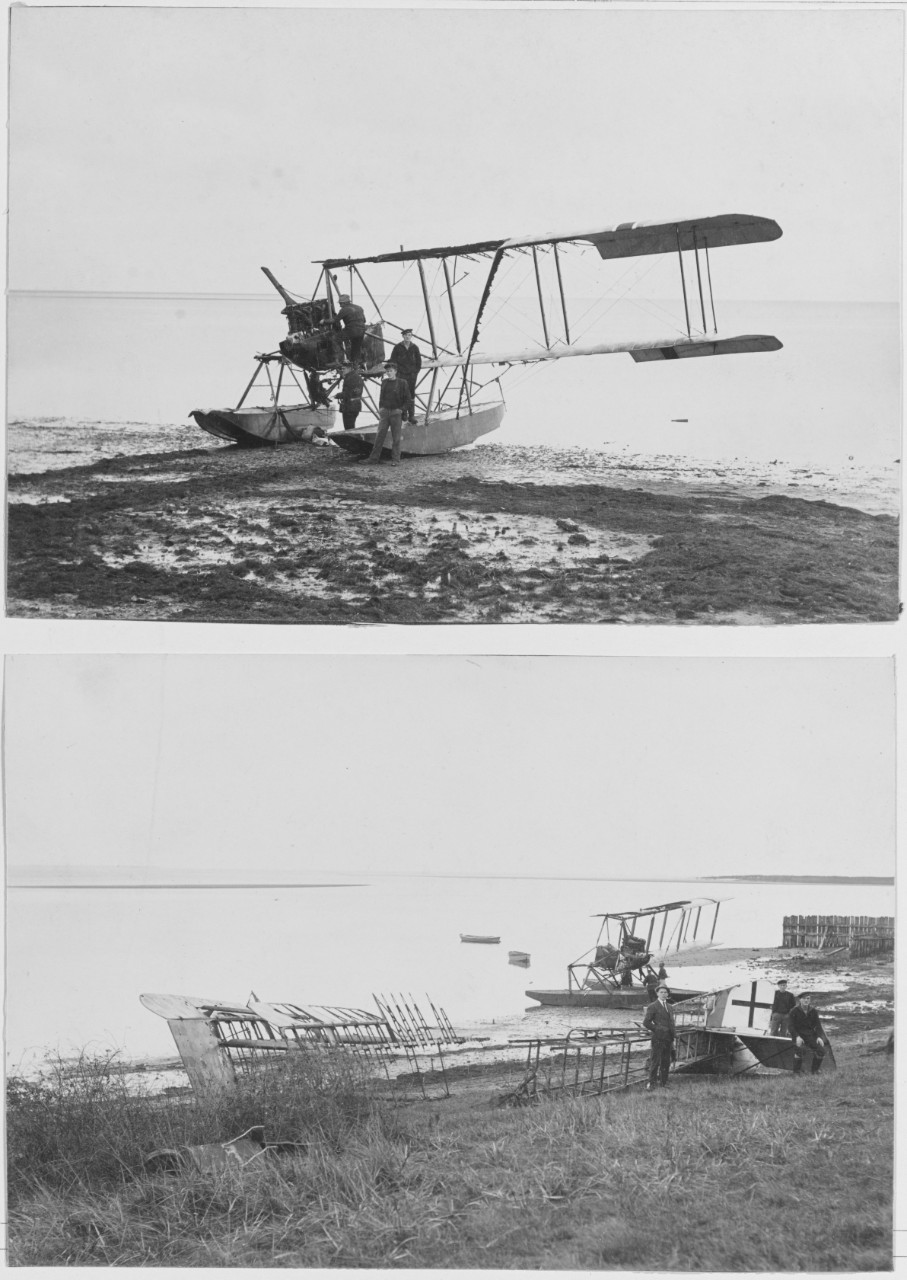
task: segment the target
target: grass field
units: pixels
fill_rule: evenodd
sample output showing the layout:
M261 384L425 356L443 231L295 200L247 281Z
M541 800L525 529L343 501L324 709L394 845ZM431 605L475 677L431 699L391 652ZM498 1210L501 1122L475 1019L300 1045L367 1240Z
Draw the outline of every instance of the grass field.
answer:
M41 1085L11 1080L8 1113L11 1261L16 1265L253 1266L742 1271L861 1271L890 1269L893 1114L892 1058L856 1047L836 1048L839 1071L812 1076L673 1077L670 1089L649 1094L634 1091L508 1109L468 1095L399 1107L376 1099L348 1065L307 1057L289 1069L245 1085L239 1097L215 1109L191 1100L136 1095L102 1062L85 1061L78 1072L53 1070ZM143 1174L142 1156L159 1147L228 1139L263 1121L269 1140L300 1140L305 1149L227 1173Z

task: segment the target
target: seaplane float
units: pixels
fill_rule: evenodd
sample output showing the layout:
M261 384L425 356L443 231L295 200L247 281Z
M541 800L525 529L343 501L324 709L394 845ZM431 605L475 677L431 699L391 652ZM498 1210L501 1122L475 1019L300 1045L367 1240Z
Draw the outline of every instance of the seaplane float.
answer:
M377 393L386 356L385 341L409 327L424 356L415 389L416 422L403 424L403 456L440 454L472 443L500 426L506 411L500 379L512 368L574 357L626 353L637 363L775 351L783 345L774 335L752 334L719 336L712 285L711 250L774 240L783 232L770 218L738 214L723 215L648 223L630 222L594 229L315 261L321 270L311 296L294 298L266 267L261 268L282 297L289 331L277 350L257 355L253 375L234 408L193 410L190 416L208 433L244 447L327 440L359 455L372 450L377 428ZM671 317L672 333L621 341L595 330L613 304L631 291L626 276L640 264L625 267L589 308L589 254L597 266L616 260L656 260L659 255L677 255L684 319ZM367 326L361 356L365 385L362 419L350 430L337 429L331 400L339 388L344 348L337 317L341 286L351 299L367 304L375 317ZM503 350L486 349L490 331L507 315L508 305L513 313ZM585 306L581 315L570 317L565 283L576 279ZM268 404L255 407L246 403L255 387L267 388ZM514 332L530 338L529 346L512 345ZM418 293L403 294L418 279Z
M681 951L713 946L720 900L701 898L662 904L633 911L600 914L601 925L595 945L567 967L567 987L560 989L528 989L525 994L543 1005L621 1009L642 1007L651 1001L653 987L669 958ZM700 990L681 987L668 981L671 1002L681 1002L702 995Z

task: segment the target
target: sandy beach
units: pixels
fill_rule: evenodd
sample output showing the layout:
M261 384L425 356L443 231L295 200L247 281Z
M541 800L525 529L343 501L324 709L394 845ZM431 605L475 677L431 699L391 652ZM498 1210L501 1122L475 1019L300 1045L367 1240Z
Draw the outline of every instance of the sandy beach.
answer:
M881 621L897 617L897 467L826 470L741 459L715 464L673 457L489 444L434 458L406 459L399 468L367 466L333 447L294 446L250 452L214 446L192 428L42 419L11 424L9 446L9 609L11 616L304 623L426 623L535 622L747 623Z

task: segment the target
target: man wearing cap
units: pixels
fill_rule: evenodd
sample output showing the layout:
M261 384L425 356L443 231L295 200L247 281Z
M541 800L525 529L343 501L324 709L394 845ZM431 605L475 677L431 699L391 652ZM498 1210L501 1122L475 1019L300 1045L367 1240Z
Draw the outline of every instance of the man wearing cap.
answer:
M667 1087L668 1076L675 1033L674 1015L668 1003L669 990L664 983L659 983L657 990L657 999L647 1007L642 1025L650 1033L651 1041L647 1090L651 1091L657 1083L662 1087Z
M367 460L371 463L379 463L384 441L389 427L392 435L392 465L399 466L402 438L402 424L403 416L411 411L411 399L408 386L403 380L398 378L395 364L388 361L385 367L385 378L382 383L379 398L379 417L378 428L373 449Z
M421 366L421 352L412 340L412 329L402 329L401 334L402 341L393 348L390 359L396 363L399 378L407 383L410 391L411 405L409 421L415 422L414 410L416 385Z
M787 990L787 981L782 979L778 981L772 1004L770 1019L770 1034L786 1036L789 1032L789 1015L796 1003L796 996Z
M802 1070L802 1050L804 1045L810 1049L812 1054L811 1074L815 1074L820 1070L826 1053L827 1043L817 1009L811 1006L811 997L809 993L801 993L789 1015L789 1027L794 1050L793 1055L794 1059L793 1072L798 1075Z
M339 304L334 323L335 327L343 326L343 335L349 349L349 360L354 365L358 365L360 361L366 328L366 321L365 314L362 308L352 302L348 294L340 294L339 299Z
M340 393L338 399L343 421L344 430L351 430L355 427L357 418L362 406L362 398L364 387L364 381L358 370L354 369L349 362L344 362L342 369L343 377Z

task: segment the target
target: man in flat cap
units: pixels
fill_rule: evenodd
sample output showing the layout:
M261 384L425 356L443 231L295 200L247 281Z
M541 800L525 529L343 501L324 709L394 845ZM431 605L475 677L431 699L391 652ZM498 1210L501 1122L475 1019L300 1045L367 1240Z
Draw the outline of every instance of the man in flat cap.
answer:
M788 1025L790 1012L797 1002L795 995L787 989L787 980L781 979L777 982L776 991L773 998L770 1019L770 1035L786 1036L790 1030Z
M411 404L409 422L415 422L415 396L417 379L421 368L421 352L412 339L412 329L406 328L401 331L401 342L395 345L391 353L390 359L396 363L398 376L403 381L409 386Z
M804 1046L811 1051L811 1075L819 1072L828 1048L827 1039L816 1007L812 1006L811 993L803 992L799 996L789 1015L789 1027L791 1039L793 1043L793 1071L796 1075L802 1072L802 1059Z
M334 323L335 327L343 326L343 336L348 349L349 360L354 366L358 366L361 360L362 350L367 325L365 314L362 308L352 302L349 294L340 294L339 299L339 304Z
M399 465L402 442L402 423L404 415L411 411L411 400L408 386L402 379L398 378L395 363L388 361L385 366L385 378L382 383L379 398L379 419L375 443L367 461L376 464L380 462L382 448L389 428L392 436L392 466Z

